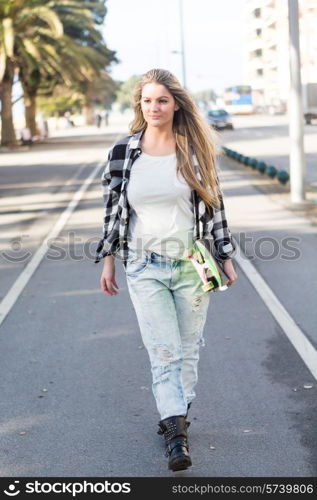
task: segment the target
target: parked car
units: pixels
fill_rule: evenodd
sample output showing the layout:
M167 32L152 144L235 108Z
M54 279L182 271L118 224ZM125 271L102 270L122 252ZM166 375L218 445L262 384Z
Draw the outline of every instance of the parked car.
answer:
M232 122L231 117L227 111L223 109L211 109L213 110L208 110L206 114L206 118L208 122L212 126L217 130L226 129L230 129L232 130L234 128Z

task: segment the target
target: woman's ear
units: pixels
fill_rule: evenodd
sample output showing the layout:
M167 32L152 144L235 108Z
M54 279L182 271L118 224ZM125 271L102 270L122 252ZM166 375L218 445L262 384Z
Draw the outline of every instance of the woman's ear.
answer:
M174 110L174 111L178 111L180 109L178 105L176 103Z

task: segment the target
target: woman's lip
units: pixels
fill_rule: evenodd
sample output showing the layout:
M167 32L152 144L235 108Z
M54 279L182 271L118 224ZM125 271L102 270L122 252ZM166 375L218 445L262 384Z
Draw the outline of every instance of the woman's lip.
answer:
M155 115L150 115L151 118L159 118L159 116Z

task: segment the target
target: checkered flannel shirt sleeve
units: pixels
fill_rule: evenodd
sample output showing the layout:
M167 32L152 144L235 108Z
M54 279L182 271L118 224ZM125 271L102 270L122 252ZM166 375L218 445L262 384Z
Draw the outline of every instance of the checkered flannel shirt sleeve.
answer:
M103 201L104 210L103 225L103 236L97 246L95 257L95 263L97 263L106 256L114 254L112 242L108 241L107 239L116 217L119 198L118 193L108 188L111 180L111 176L110 172L111 164L112 148L108 154L107 161L103 172L101 178Z
M235 244L228 226L223 199L223 195L221 193L220 200L220 208L213 208L213 221L212 234L214 241L215 258L219 261L222 262L232 257L236 248Z

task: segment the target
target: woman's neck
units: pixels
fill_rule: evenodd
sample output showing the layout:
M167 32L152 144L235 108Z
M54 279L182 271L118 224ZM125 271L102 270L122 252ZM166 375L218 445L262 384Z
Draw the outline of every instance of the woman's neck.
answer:
M161 129L152 127L148 127L145 131L142 137L141 143L142 149L146 152L150 154L158 153L159 155L164 154L174 153L176 148L176 143L174 134L172 129Z

